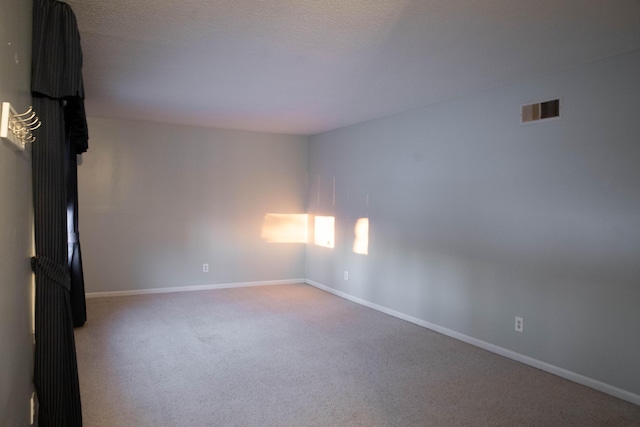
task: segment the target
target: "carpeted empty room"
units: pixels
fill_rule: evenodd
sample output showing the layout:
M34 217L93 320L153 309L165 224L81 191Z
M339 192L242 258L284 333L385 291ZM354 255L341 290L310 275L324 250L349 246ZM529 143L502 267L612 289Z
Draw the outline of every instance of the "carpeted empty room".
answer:
M640 426L640 407L347 300L305 284L288 284L198 291L98 298L87 300L92 319L76 332L84 421L87 426L516 426Z
M0 31L0 427L537 426L640 426L640 0L1 0Z

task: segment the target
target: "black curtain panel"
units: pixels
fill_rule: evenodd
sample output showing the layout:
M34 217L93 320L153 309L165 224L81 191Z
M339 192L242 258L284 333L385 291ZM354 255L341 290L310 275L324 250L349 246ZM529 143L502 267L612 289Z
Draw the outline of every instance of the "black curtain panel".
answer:
M36 257L32 260L36 283L34 383L39 401L39 426L82 426L80 394L70 298L70 280L67 257L66 186L64 172L65 144L62 101L36 96L34 100L34 108L43 123L38 131L32 152Z
M70 274L70 298L73 321L74 327L81 327L86 321L87 317L81 252L78 223L77 156L88 149L88 133L83 100L77 97L66 99L65 114L66 152L67 156L66 169L67 195L67 219L68 241L68 263Z
M87 142L86 121L83 104L84 94L81 72L82 58L76 20L72 10L67 4L52 0L33 0L32 91L34 108L43 124L34 133L37 139L32 148L35 245L36 254L32 260L36 286L34 383L39 401L39 426L82 426L81 403L73 329L72 286L78 286L76 277L73 282L69 265L79 264L82 272L76 223L77 213L73 213L74 225L68 229L68 178L75 164L70 161L71 151L80 152L86 150ZM72 257L67 257L70 235L72 242ZM82 289L82 315L84 315L84 293ZM74 201L72 209L78 205Z

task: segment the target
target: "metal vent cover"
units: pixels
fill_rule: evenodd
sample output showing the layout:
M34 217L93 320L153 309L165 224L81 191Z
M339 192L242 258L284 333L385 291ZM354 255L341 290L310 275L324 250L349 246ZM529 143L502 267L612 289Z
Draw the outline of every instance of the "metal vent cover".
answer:
M529 123L558 118L560 117L560 112L561 108L560 103L560 98L556 98L545 101L526 104L521 106L521 123Z

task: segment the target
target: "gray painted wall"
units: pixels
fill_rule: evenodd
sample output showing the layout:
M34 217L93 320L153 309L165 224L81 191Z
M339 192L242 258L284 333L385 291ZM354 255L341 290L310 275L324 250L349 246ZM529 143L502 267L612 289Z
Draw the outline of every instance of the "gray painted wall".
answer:
M629 54L466 97L435 106L314 136L309 143L309 212L337 217L336 246L334 250L309 245L307 253L307 278L353 296L613 386L640 396L640 161L640 50ZM556 96L562 97L562 119L527 125L519 124L519 106L528 102L543 101ZM357 217L370 217L370 255L356 255L351 251L353 226ZM514 316L524 317L524 333L514 332ZM343 271L349 270L348 282L343 279Z
M266 213L304 213L306 198L307 145L304 137L152 124L119 120L89 119L90 146L79 167L80 229L87 292L102 292L278 280L304 278L305 245L298 243L269 243L262 239L261 231ZM202 273L202 263L209 263L209 273Z
M31 272L29 259L32 253L32 227L31 161L29 152L16 152L5 140L0 140L0 344L0 426L28 426L30 419L30 400L32 385L33 350L31 340ZM30 104L31 28L31 2L20 0L8 0L3 2L0 20L0 101L11 102L17 110L25 111Z

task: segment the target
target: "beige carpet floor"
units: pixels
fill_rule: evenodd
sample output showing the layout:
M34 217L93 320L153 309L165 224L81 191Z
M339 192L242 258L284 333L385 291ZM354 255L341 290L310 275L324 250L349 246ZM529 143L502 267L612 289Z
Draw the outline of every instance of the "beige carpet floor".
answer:
M87 300L88 324L75 331L85 426L496 426L640 426L640 407L447 337L301 284L92 299Z

